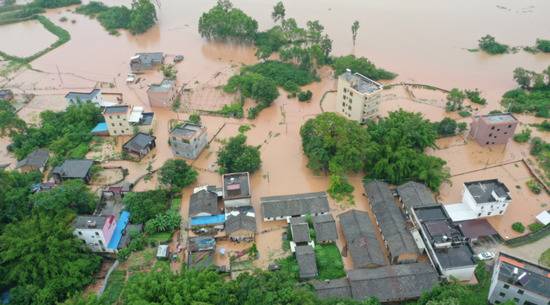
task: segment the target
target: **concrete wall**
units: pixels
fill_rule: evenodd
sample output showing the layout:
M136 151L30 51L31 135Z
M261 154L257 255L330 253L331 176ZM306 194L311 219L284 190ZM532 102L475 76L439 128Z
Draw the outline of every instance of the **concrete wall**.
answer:
M108 241L105 240L103 233L103 228L78 228L80 229L75 229L74 234L79 239L83 240L90 249L95 252L107 252Z
M116 113L114 114L104 114L104 118L108 128L110 136L133 135L133 129L130 125L128 121L128 113Z
M510 201L495 202L481 203L477 203L474 198L466 187L464 187L463 194L463 203L467 204L479 217L484 217L504 214L507 208Z
M196 159L208 143L207 135L206 131L198 137L194 138L188 143L184 142L184 140L180 137L176 137L172 136L170 139L170 145L173 151L176 156L185 158L190 159Z
M148 90L147 93L149 101L151 107L161 107L165 108L170 107L176 98L177 96L177 88L178 87L174 86L169 91L157 92L158 91Z
M378 110L381 99L380 93L378 92L371 94L363 94L350 87L349 83L342 77L338 77L338 84L336 106L336 111L349 119L357 121L361 123L365 123L367 119L373 118L378 114Z
M518 123L516 122L511 123L507 122L488 124L486 122L482 117L478 117L473 119L473 121L470 126L470 136L480 145L506 144L510 138L512 138Z

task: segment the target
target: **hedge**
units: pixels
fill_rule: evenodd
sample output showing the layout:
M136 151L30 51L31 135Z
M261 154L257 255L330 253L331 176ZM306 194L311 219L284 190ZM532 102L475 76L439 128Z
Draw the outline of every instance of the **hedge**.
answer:
M550 235L550 224L545 226L537 231L529 233L529 234L508 240L505 241L504 244L510 247L516 247L528 244L534 242L535 242L549 235Z

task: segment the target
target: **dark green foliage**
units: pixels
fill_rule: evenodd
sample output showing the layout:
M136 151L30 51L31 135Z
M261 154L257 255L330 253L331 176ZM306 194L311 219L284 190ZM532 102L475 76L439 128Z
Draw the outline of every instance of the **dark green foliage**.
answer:
M440 122L435 124L436 129L439 136L443 137L456 135L457 126L457 122L455 120L446 117Z
M537 38L536 44L536 48L541 51L546 53L550 53L550 40L538 39Z
M139 192L133 192L129 193L124 197L123 202L127 210L131 213L131 223L144 223L148 220L154 218L158 214L163 213L168 207L168 192L163 190L151 190L153 191Z
M201 118L199 114L197 113L193 113L189 115L188 121L194 124L196 124L200 125L201 123Z
M156 15L156 11L153 3L149 0L134 0L132 4L130 20L128 28L132 34L140 34L145 32L155 24L157 19Z
M109 10L109 7L102 3L103 2L94 1L90 1L88 4L79 6L75 10L76 13L82 14L88 16L94 17L103 12Z
M527 128L525 129L524 129L519 133L515 134L513 138L514 141L520 143L525 143L529 141L531 134L531 130Z
M278 51L285 46L290 43L280 26L276 26L264 32L260 32L256 35L255 42L256 48L257 46L256 56L263 59L268 58L272 54Z
M71 5L79 4L82 2L79 0L34 0L33 4L39 7L44 8L56 8L63 7Z
M322 280L327 280L341 278L346 276L342 259L340 252L338 248L335 244L317 244L315 247L315 253L319 274L318 278Z
M485 98L481 97L481 92L477 89L473 90L465 90L464 92L466 96L471 102L482 105L485 105L487 101Z
M509 91L504 94L501 103L513 113L522 113L529 112L541 117L550 118L550 90L533 90L529 91L524 89L515 89Z
M221 110L216 111L216 113L218 113L226 117L244 118L243 104L239 102L235 102L237 103L228 104L224 105Z
M0 271L0 286L5 287L14 287L11 291L12 304L41 304L52 305L65 300L69 295L77 292L93 281L93 275L98 269L100 265L100 257L84 250L82 242L74 237L70 223L71 219L64 216L48 216L40 213L36 214L22 221L8 225L0 237L0 260L2 264Z
M484 51L490 54L501 54L508 53L509 51L509 46L496 42L495 38L489 35L486 35L479 40L479 48Z
M37 193L32 195L31 199L36 207L43 211L47 211L50 213L55 213L67 209L73 210L76 214L92 214L99 200L95 194L90 191L83 181L79 180L69 180L60 185L50 190Z
M7 224L21 220L30 215L33 204L30 200L31 190L31 186L36 183L40 182L41 176L40 172L20 173L16 171L10 171L0 170L0 232L2 232L3 227Z
M447 95L447 97L446 110L450 112L455 111L459 111L463 109L463 102L466 97L466 94L457 88L453 88Z
M350 203L354 202L352 194L354 190L354 188L348 181L346 177L340 175L334 174L330 176L330 180L329 187L327 191L331 197L340 202L346 200Z
M550 179L550 143L546 142L538 137L534 137L531 142L531 147L530 151L531 155L535 156L539 162L546 175L546 180Z
M272 20L273 18L274 22L283 21L285 17L285 13L286 11L284 5L280 0L279 2L277 2L273 9L272 16Z
M517 232L519 233L523 233L525 230L525 226L520 222L516 222L512 224L512 229Z
M13 143L13 150L18 159L22 159L35 149L45 147L54 155L50 162L54 165L58 164L68 158L83 158L88 150L88 145L92 138L90 132L95 125L102 120L101 110L93 104L89 103L83 103L76 105L71 105L61 112L45 111L40 114L40 122L39 127L35 126L29 127L23 132L11 135Z
M249 172L251 173L259 169L261 165L260 152L258 147L254 147L246 144L247 137L243 134L236 135L238 136L230 138L226 144L218 151L217 163L219 166L219 172L222 173Z
M80 6L74 11L76 12L97 19L106 30L112 33L117 33L117 29L127 29L133 34L140 34L145 32L155 24L157 19L155 7L150 0L134 0L131 9L125 6L116 6L110 7L98 1L92 1L85 5Z
M153 218L147 221L145 225L144 229L147 234L151 234L163 232L172 232L180 227L181 219L181 215L176 211L170 211L163 214L158 214Z
M196 181L197 176L198 174L195 169L188 165L186 161L179 159L170 159L165 162L159 171L159 181L163 184L168 186L173 189L177 190L185 187Z
M343 73L348 69L355 73L356 72L374 80L388 80L393 79L398 76L396 74L377 67L366 58L362 57L357 58L353 55L343 56L334 58L332 65L335 70L335 75L339 75Z
M115 31L118 29L128 29L130 21L131 15L131 10L124 6L114 6L103 12L99 13L97 18L101 25L108 31Z
M309 90L305 91L303 91L298 94L298 100L302 102L311 100L312 96L312 92Z
M223 89L229 93L240 92L241 96L246 98L250 98L256 101L257 105L253 108L249 110L249 118L253 119L263 109L269 106L279 95L276 83L269 78L257 73L243 71L241 74L232 76L228 81L227 85Z
M315 76L308 71L302 69L295 65L278 61L272 61L268 60L268 61L245 67L242 72L247 72L256 73L275 81L276 85L284 87L288 92L297 92L297 90L287 90L287 87L292 87L292 85L284 85L290 82L300 87L315 81Z
M17 115L14 108L8 101L0 100L0 136L4 136L12 132L16 133L21 132L26 128L26 123L21 119Z
M239 9L233 8L231 3L226 0L219 0L215 6L207 12L202 14L199 20L198 30L202 37L209 39L220 40L253 41L255 37L258 26L257 21L247 15Z
M539 124L535 124L538 130L543 131L550 132L550 121L548 120L544 120L543 122Z
M469 111L463 110L461 111L459 111L458 114L462 117L467 117L471 116L471 113Z
M536 222L534 223L532 223L528 225L529 230L532 232L536 232L544 228L544 225L540 223Z
M530 180L526 182L527 186L531 192L536 193L534 194L539 194L542 192L542 188L540 184L534 180Z

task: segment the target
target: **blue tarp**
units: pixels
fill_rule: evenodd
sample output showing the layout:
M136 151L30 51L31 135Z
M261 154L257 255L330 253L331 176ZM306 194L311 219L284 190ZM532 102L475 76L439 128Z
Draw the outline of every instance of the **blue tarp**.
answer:
M122 211L119 218L112 236L107 247L108 249L115 250L117 249L121 239L124 231L129 221L130 213L126 211Z
M108 128L106 123L104 122L100 123L98 123L91 132L94 133L104 133L108 132Z
M225 222L225 214L219 214L221 215L203 216L191 217L191 226L201 226L210 225L221 224Z

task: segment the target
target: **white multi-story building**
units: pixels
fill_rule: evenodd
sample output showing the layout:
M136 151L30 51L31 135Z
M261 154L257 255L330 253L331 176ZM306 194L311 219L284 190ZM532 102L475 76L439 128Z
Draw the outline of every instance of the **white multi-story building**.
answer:
M137 132L149 133L154 127L154 113L144 113L143 107L138 106L119 105L113 106L105 107L103 114L110 136L133 135L137 126Z
M353 73L348 69L346 72L339 76L338 80L337 99L337 103L336 108L337 112L349 119L364 123L369 119L373 118L378 114L378 110L381 99L380 93L383 89L383 85L358 73Z
M497 179L468 182L464 183L462 203L444 205L447 212L453 221L462 221L499 215L503 215L511 201L510 191L504 184Z
M116 250L107 248L111 240L117 224L115 216L111 215L112 216L78 216L73 224L74 228L73 234L78 238L84 241L87 246L94 252L113 252Z

